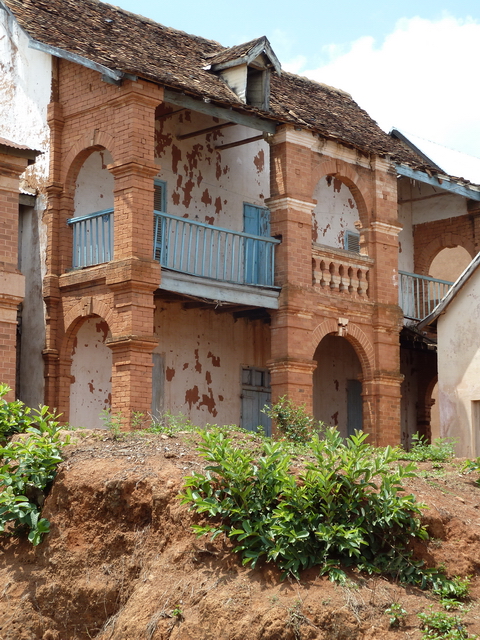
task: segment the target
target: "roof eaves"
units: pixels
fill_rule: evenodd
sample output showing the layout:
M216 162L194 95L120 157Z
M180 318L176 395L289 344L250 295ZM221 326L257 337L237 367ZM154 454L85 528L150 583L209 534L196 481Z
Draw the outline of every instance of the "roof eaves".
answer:
M414 144L409 140L410 139L397 129L393 128L390 133L392 137L396 138L405 144L417 154L429 165L441 172L444 170L436 164Z
M407 177L456 194L472 200L480 201L480 187L445 174L441 173L434 175L432 172L422 171L415 169L408 165L402 164L396 164L395 168L398 174L404 177Z
M74 53L69 52L64 49L59 48L34 40L27 34L29 41L29 47L43 52L81 65L99 72L104 76L112 81L116 84L118 84L126 77L133 80L136 79L136 76L112 69Z

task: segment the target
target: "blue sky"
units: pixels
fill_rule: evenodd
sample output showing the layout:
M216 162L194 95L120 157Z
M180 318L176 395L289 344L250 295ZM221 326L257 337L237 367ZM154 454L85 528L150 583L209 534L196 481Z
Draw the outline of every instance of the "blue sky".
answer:
M480 158L480 85L478 80L480 63L480 3L476 0L404 0L400 3L375 0L328 2L321 0L283 0L258 2L251 0L235 3L218 1L210 6L190 0L179 2L160 2L153 0L116 0L113 4L148 17L168 26L218 41L225 46L232 46L266 34L285 69L346 90L386 130L395 127Z

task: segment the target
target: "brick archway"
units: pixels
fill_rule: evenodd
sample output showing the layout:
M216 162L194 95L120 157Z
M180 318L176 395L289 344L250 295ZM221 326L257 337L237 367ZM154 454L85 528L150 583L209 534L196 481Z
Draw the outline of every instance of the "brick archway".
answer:
M415 272L421 275L428 275L432 263L434 259L443 249L452 248L459 246L464 248L470 255L472 259L475 257L476 253L473 239L455 233L447 232L438 236L426 245L418 254L415 265Z
M73 145L63 162L62 182L64 183L64 191L65 195L73 195L75 188L75 182L81 167L87 158L95 151L106 150L111 154L115 163L116 152L115 139L109 134L103 131L95 130L92 134L86 134Z
M359 359L361 364L364 379L370 379L373 377L374 365L374 349L372 344L364 332L355 323L349 323L347 333L344 337L352 344ZM312 353L312 359L319 344L326 335L338 333L338 322L334 319L330 318L323 321L313 330L311 343Z
M312 183L315 190L320 180L324 177L330 176L339 180L348 187L356 203L362 225L365 228L368 224L368 212L372 207L371 199L370 195L371 187L367 179L358 173L352 165L341 160L327 160L314 167L312 174Z
M98 317L105 321L112 333L114 321L113 315L113 310L103 302L92 297L86 297L81 300L73 307L67 313L64 318L64 336L60 353L60 357L62 361L69 359L72 351L73 341L78 330L85 320L92 317Z

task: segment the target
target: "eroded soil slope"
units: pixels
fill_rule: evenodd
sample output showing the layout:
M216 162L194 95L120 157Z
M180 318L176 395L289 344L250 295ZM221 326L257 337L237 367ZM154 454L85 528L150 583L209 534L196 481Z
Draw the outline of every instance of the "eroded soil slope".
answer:
M348 586L336 586L313 570L303 573L301 581L280 581L278 571L267 565L253 571L242 566L238 558L230 553L231 543L221 540L196 539L189 528L195 517L177 499L184 476L204 465L195 450L196 435L182 433L177 437L135 435L116 441L103 432L90 432L77 443L66 448L64 461L42 513L51 521L51 532L36 549L24 541L0 539L0 640L304 640L359 639L366 640L421 639L418 612L441 609L435 597L411 587L406 588L380 577L370 578L351 572ZM435 469L427 463L420 465L423 477L409 481L409 489L430 506L425 515L433 539L415 550L429 565L444 563L450 575L473 575L470 601L460 613L470 634L480 633L480 582L477 576L480 565L480 491L472 476L462 475L460 461ZM400 629L391 629L385 609L393 603L399 603L409 613Z

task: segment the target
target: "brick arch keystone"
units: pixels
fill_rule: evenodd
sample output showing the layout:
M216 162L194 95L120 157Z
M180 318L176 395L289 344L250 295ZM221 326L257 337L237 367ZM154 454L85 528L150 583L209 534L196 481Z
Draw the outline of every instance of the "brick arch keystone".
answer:
M360 175L352 165L341 160L331 160L324 161L313 169L312 178L312 183L315 189L320 179L326 176L331 176L338 179L349 188L356 203L362 225L365 227L368 225L368 212L371 207L371 186L368 180L364 176Z
M373 377L374 363L374 349L371 342L361 328L356 324L349 322L347 332L344 337L351 343L354 348L361 363L364 379L369 379ZM327 335L338 332L338 322L334 319L330 318L323 321L315 328L312 334L312 360L318 346L323 338Z
M418 274L423 275L428 275L430 267L435 257L444 249L460 246L467 250L473 260L476 254L474 243L471 239L466 237L449 231L434 239L422 249L420 254L415 264L415 269Z

